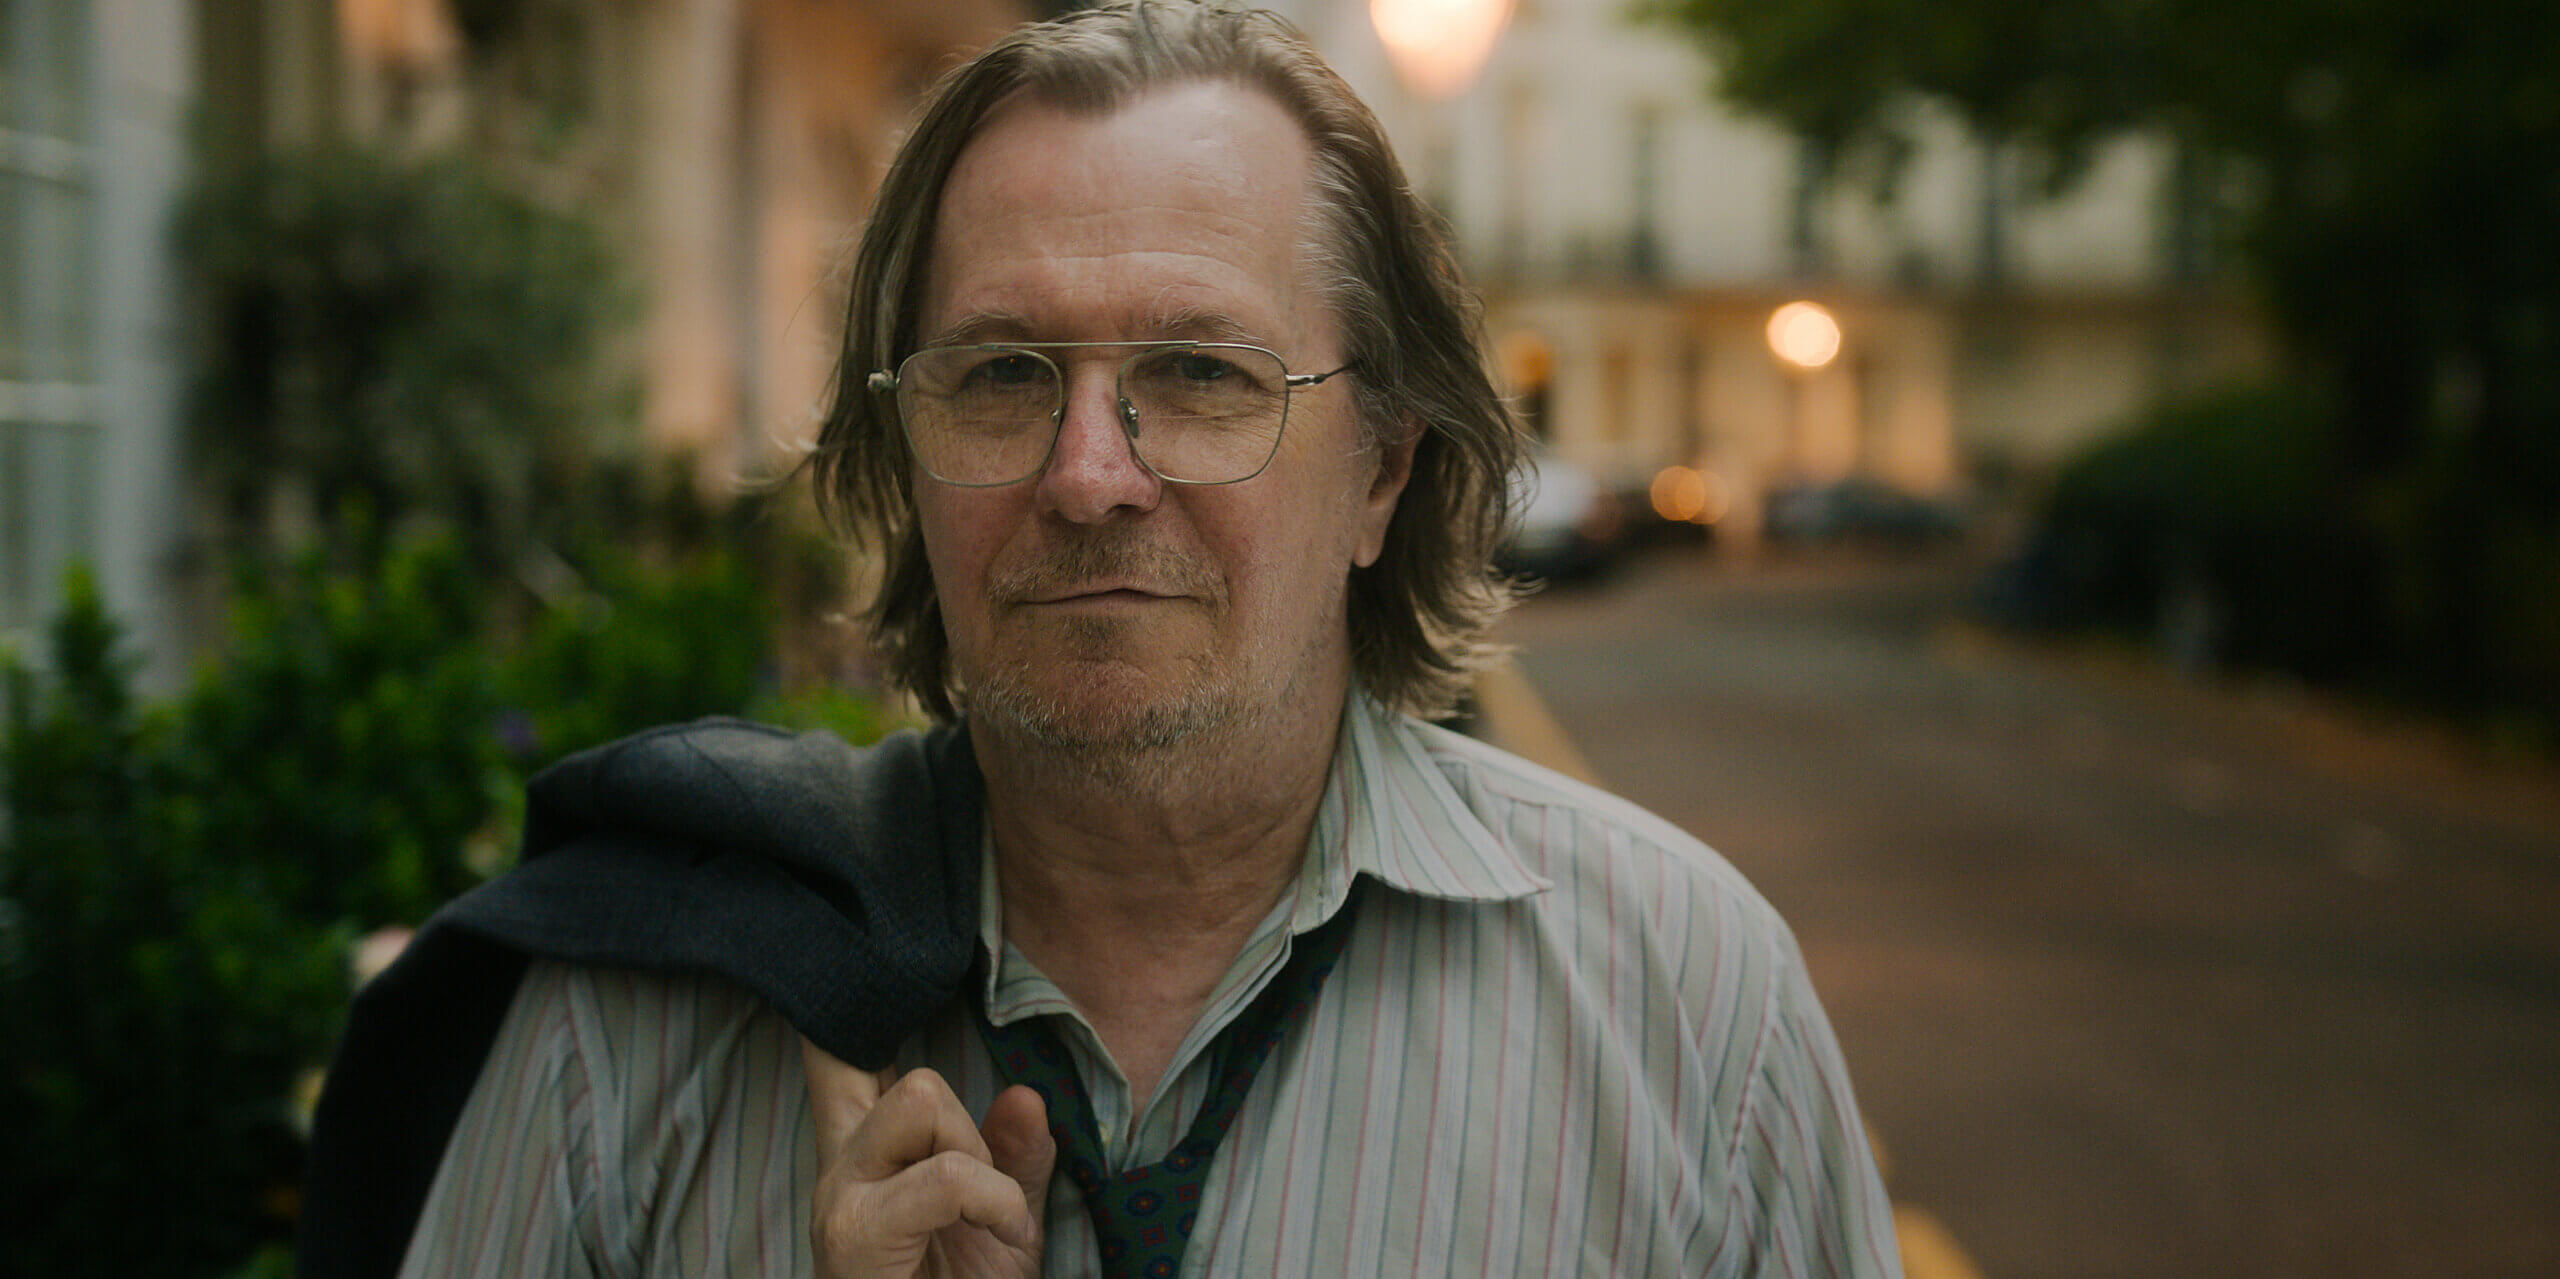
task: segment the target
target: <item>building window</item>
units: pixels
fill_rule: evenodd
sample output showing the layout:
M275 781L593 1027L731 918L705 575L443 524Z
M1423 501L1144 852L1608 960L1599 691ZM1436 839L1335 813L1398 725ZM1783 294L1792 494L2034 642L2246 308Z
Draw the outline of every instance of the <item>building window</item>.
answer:
M2217 265L2216 252L2222 233L2213 191L2214 169L2202 145L2181 139L2173 143L2173 160L2162 197L2167 211L2161 222L2161 257L2165 278L2171 284L2193 284L2210 279Z
M1633 352L1623 343L1612 343L1605 351L1602 362L1604 407L1599 425L1599 438L1612 446L1625 444L1634 436L1632 405L1634 401L1636 372Z
M59 572L72 560L94 558L98 435L93 302L96 208L91 120L93 101L89 0L11 0L0 23L0 639L21 640L51 614Z
M1632 186L1629 203L1632 222L1628 233L1626 270L1634 280L1647 283L1659 282L1664 270L1662 175L1662 159L1666 144L1663 108L1657 103L1641 103L1635 108L1630 126Z
M1531 203L1536 185L1536 170L1543 160L1540 132L1544 126L1543 107L1536 86L1523 80L1510 83L1502 98L1502 118L1499 220L1497 230L1497 275L1515 283L1531 273L1534 230Z
M2023 187L2015 156L2009 146L1986 137L1978 142L1980 173L1975 271L1975 284L1986 290L1995 290L2010 282L2014 238L2013 221Z
M1799 139L1795 149L1795 176L1789 192L1788 247L1792 271L1797 279L1814 279L1826 273L1829 255L1821 221L1822 204L1833 175L1833 155L1827 146L1810 139Z

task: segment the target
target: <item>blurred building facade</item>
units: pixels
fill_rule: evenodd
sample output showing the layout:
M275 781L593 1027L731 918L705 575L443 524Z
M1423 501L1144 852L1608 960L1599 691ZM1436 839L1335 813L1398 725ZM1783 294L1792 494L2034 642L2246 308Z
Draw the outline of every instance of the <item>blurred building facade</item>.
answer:
M462 147L535 199L597 219L637 276L643 300L629 355L640 393L636 447L692 457L711 486L784 457L825 394L841 296L835 273L911 101L944 67L1039 7L1014 0L7 0L0 114L0 641L32 656L67 562L86 561L163 679L175 674L208 621L182 590L194 552L181 425L188 321L168 242L169 217L192 172L328 141L360 141L404 151Z
M1780 487L1859 478L1918 495L1945 495L2050 466L2155 395L2222 381L2266 359L2263 328L2218 269L2205 208L2169 147L2132 141L2105 152L2086 181L2055 201L2023 157L1971 137L1952 120L1923 120L1919 148L1886 200L1855 182L1817 183L1817 158L1781 129L1741 118L1713 98L1711 65L1673 30L1634 24L1626 0L1483 0L1511 17L1489 60L1450 97L1428 93L1395 65L1374 28L1371 0L1298 0L1281 4L1380 112L1417 184L1447 216L1487 304L1490 338L1532 424L1557 452L1631 493L1675 463L1715 476L1728 531L1749 538L1760 498ZM1779 358L1766 329L1777 307L1801 299L1826 307L1838 327L1837 354L1813 369Z
M844 250L912 98L957 55L1048 3L991 0L9 0L0 64L0 642L31 653L65 562L84 559L164 674L179 666L205 620L170 587L191 548L180 417L188 336L166 230L172 205L196 169L332 138L471 150L542 200L600 218L640 277L645 307L629 352L641 391L636 447L691 455L709 484L787 455L827 390ZM1621 0L1517 0L1492 58L1448 98L1419 92L1390 65L1365 0L1276 0L1381 113L1418 183L1449 218L1488 306L1495 352L1541 435L1613 486L1634 490L1675 462L1718 476L1730 527L1747 532L1757 498L1782 484L1864 475L1915 493L1947 493L1991 470L2045 465L2151 394L2218 378L2262 358L2258 326L2215 280L2209 242L2163 148L2123 145L2071 199L2041 202L2016 158L1937 125L1891 200L1816 186L1799 145L1712 102L1709 67L1685 42L1629 23ZM1776 359L1763 328L1775 306L1817 300L1838 321L1838 357L1809 370Z
M177 481L175 414L182 376L164 220L188 165L183 138L194 77L187 7L136 0L9 0L0 22L0 644L26 651L57 598L58 575L73 559L90 563L102 590L146 642L170 643L180 623L155 573L179 534L170 499Z

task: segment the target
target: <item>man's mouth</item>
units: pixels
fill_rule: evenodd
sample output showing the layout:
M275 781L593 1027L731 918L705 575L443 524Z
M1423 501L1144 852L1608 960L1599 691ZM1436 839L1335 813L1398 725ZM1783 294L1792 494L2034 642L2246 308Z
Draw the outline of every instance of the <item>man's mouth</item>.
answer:
M1044 594L1027 602L1035 604L1123 603L1138 603L1176 598L1169 594L1139 587L1102 585L1093 585Z
M1216 580L1199 562L1166 548L1113 540L1071 542L1033 561L994 575L988 594L998 605L1129 606L1188 599L1210 602L1219 596Z

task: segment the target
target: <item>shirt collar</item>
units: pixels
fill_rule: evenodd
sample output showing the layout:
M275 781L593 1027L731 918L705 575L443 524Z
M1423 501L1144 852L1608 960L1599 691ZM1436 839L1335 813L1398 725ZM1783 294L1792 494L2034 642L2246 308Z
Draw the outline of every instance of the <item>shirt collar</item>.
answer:
M1303 933L1323 923L1342 907L1356 877L1364 874L1397 891L1459 903L1509 901L1546 891L1552 883L1531 869L1478 816L1428 751L1429 735L1445 731L1408 720L1355 690L1344 707L1334 760L1316 817L1287 925L1291 933ZM1053 1009L1041 1006L1055 991L1023 988L1006 979L1001 900L991 834L981 838L980 937L985 956L987 1008L1007 1008L1004 1019Z
M1291 930L1302 932L1318 925L1340 908L1355 876L1365 874L1398 891L1444 900L1474 902L1510 901L1546 890L1551 883L1524 865L1508 844L1484 825L1428 751L1428 735L1442 731L1397 715L1357 691L1345 706L1334 765L1311 835L1307 866L1300 878Z

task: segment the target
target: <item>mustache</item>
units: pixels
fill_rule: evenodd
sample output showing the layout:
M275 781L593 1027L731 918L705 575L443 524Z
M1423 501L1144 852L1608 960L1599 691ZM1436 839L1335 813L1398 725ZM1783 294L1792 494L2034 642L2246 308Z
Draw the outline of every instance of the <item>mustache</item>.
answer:
M1056 544L1029 561L1006 567L992 575L987 593L995 601L1006 604L1059 597L1098 585L1135 587L1157 594L1194 597L1215 602L1224 598L1223 584L1217 575L1194 557L1156 543L1140 541L1123 534L1090 534Z

